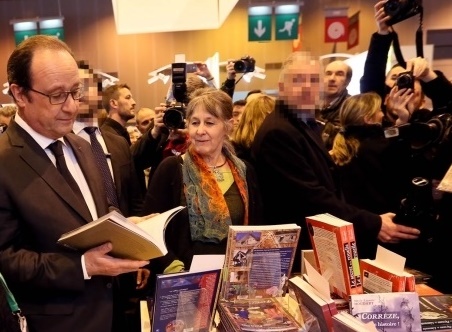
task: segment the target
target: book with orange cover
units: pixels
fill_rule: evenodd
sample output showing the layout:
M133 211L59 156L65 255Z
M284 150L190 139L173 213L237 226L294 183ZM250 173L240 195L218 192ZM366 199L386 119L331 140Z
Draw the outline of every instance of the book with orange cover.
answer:
M363 282L364 293L406 292L407 291L411 292L415 291L415 279L413 275L404 270L405 258L381 246L378 246L377 251L376 258L372 260L370 259L361 259L360 264Z
M363 287L361 286L359 260L357 254L356 241L353 229L353 224L329 214L321 214L312 216L306 218L309 234L319 271L329 282L333 289L333 292L345 299L351 294L359 294L363 293Z
M364 285L364 292L367 293L399 292L405 291L406 277L403 275L398 274L383 267L378 265L374 260L366 259L360 259L360 265L363 277Z

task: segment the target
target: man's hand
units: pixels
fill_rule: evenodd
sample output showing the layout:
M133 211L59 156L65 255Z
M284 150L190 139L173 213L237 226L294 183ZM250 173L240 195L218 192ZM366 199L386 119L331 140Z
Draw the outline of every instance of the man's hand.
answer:
M138 271L141 268L149 263L149 261L144 261L114 258L107 254L113 249L112 243L106 243L104 244L89 250L84 253L85 265L87 274L91 277L96 275L115 276L125 273Z
M384 4L388 1L386 0L382 0L384 1L379 1L374 7L375 15L374 15L377 25L378 30L378 34L385 35L389 34L390 30L389 31L389 27L386 22L390 19L390 16L386 15L385 11L384 10Z
M419 238L420 232L418 229L394 223L392 219L396 216L393 212L380 215L382 224L378 237L379 240L384 243L398 243L402 240L413 240Z
M213 77L207 65L203 63L196 63L197 69L198 70L194 73L197 75L203 77L208 80L212 79Z
M149 269L145 268L140 268L137 272L137 277L136 282L137 284L136 289L141 289L145 288L148 282L148 280L150 276L151 271Z
M387 109L391 112L397 116L396 124L399 125L404 124L408 122L413 112L415 111L413 103L410 103L414 96L412 89L398 89L397 85L394 85L389 94L386 101Z
M164 113L167 108L166 104L161 102L160 106L155 107L154 109L156 114L154 118L154 125L152 128L150 133L154 139L158 139L156 138L160 135L162 128L166 127L165 126L163 120Z
M236 76L236 73L234 69L234 61L230 60L229 60L226 66L227 75L227 79L231 80L235 80Z
M406 67L407 71L412 71L414 77L419 79L425 82L428 82L436 78L437 78L437 74L431 68L429 65L428 61L424 58L420 57L416 57L407 61L407 65Z

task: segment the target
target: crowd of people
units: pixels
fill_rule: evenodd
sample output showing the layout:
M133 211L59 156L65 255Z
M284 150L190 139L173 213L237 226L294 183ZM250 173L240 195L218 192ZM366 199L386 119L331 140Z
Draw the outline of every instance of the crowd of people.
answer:
M386 23L389 17L383 11L384 0L375 4L375 15L378 31L372 36L361 82L361 93L350 97L347 88L353 74L346 62L336 60L322 67L318 59L306 52L294 52L284 61L277 84L278 94L276 98L257 90L250 91L245 99L233 102L236 75L232 61L227 66L227 80L218 88L213 85L212 75L205 64L197 63L197 72L186 79L181 126L168 125L167 111L181 111L170 89L167 103L137 110L131 87L120 82L103 89L101 79L85 61L77 61L67 45L55 38L39 35L29 38L16 47L7 63L9 93L17 108L0 110L0 120L7 128L0 136L0 270L26 316L31 331L139 331L138 299L152 294L156 273L175 273L189 269L194 255L226 253L228 226L297 223L302 231L292 272L300 272L300 250L312 248L305 223L306 216L328 213L353 223L360 258L375 258L377 244L407 256L407 265L431 274L433 286L448 294L452 289L440 267L432 263L431 257L447 251L451 194L435 189L452 163L448 136L430 138L426 144L418 144L416 128L428 122L444 124L441 116L452 113L452 84L441 72L433 70L424 58L415 58L395 66L386 74L387 55L395 33ZM110 242L80 253L56 244L60 235L115 210L136 222L149 215L160 213L180 205L187 207L168 225L165 234L168 255L149 261L138 261L112 257ZM420 176L431 182L436 213L434 232L426 238L423 225L399 224L397 216L401 201L412 191L411 180ZM398 86L398 73L412 73L413 85L406 87ZM425 97L431 98L433 110L424 108ZM98 117L105 110L106 120ZM136 127L127 125L134 118Z

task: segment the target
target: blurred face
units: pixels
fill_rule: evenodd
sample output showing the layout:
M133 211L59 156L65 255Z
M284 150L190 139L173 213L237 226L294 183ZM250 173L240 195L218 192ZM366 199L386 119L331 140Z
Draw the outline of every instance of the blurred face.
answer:
M73 99L70 93L64 104L54 105L50 104L49 98L34 91L29 91L25 94L24 90L13 83L10 88L16 99L18 105L20 109L19 112L24 121L37 132L46 137L53 139L59 138L71 132L79 107L79 101ZM80 87L80 79L77 64L73 57L67 51L43 50L39 50L34 53L31 65L31 88L46 94L55 94L62 93L66 91L73 91Z
M116 100L119 115L123 120L127 121L135 117L135 114L134 109L136 104L132 96L132 94L130 90L126 88L121 88L119 91L119 96L117 102Z
M315 117L315 106L319 105L320 95L322 91L320 80L320 66L317 61L301 60L302 59L295 61L286 68L282 83L279 81L279 98L292 109L295 109L310 117Z
M84 87L84 97L80 101L78 119L97 119L98 110L102 109L102 93L98 87L99 78L88 69L79 69L79 73L81 81Z
M333 99L339 96L347 87L349 83L347 79L347 66L344 62L340 61L335 61L327 65L324 76L325 94L327 98Z
M138 130L142 133L145 133L152 120L155 116L156 114L154 110L147 108L143 108L137 113L136 118L136 122Z
M233 123L234 129L236 129L243 113L243 111L245 107L245 105L235 105L233 108Z
M194 110L192 117L188 121L188 134L195 149L205 160L215 160L221 153L223 145L228 133L224 122L210 114L201 106Z

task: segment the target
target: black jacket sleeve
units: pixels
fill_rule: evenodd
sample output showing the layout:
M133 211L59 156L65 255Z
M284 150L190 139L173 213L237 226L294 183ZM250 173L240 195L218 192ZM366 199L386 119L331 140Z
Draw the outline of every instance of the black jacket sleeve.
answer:
M225 92L232 98L235 90L235 79L226 79L223 83L220 89Z
M394 37L392 33L385 35L381 35L376 32L372 35L368 50L367 58L365 62L363 75L360 80L360 91L363 93L372 91L377 93L384 99L386 92L385 80L386 76L386 68L389 50Z

